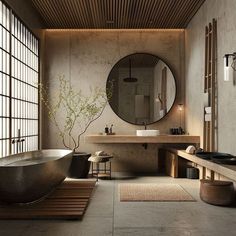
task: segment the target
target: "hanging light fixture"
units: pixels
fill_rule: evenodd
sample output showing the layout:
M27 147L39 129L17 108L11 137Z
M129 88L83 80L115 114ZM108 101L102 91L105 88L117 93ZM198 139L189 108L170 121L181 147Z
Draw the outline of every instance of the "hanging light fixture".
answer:
M225 54L224 59L224 81L226 81L226 82L230 80L230 66L235 72L236 70L236 52L235 52L231 54ZM234 58L233 59L233 61L231 65L229 63L230 57Z
M134 77L131 76L131 59L129 59L129 77L124 78L123 81L128 83L132 83L137 82L138 79Z

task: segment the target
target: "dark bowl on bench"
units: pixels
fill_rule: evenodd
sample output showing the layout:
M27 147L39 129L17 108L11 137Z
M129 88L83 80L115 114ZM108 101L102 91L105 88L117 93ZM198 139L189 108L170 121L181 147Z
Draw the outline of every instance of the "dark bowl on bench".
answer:
M236 165L236 157L234 156L212 156L211 160L216 163L221 164L232 165Z
M197 151L196 156L206 160L212 160L212 158L217 158L221 159L228 158L228 159L233 157L235 156L231 156L233 155L227 153L213 152L198 152Z

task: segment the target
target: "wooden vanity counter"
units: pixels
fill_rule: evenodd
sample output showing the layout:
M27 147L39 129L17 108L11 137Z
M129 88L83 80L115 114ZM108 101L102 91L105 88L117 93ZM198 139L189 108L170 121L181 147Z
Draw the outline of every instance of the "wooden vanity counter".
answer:
M150 136L146 136L126 135L88 135L86 136L85 137L85 141L89 143L143 143L178 143L195 144L199 144L200 142L200 136L182 135L166 135Z

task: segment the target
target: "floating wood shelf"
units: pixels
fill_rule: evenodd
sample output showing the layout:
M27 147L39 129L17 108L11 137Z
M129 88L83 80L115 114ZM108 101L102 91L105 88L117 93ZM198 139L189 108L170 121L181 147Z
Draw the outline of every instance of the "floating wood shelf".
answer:
M166 135L150 136L146 136L126 135L88 135L85 137L85 141L89 143L184 143L199 144L200 142L200 136L180 135Z

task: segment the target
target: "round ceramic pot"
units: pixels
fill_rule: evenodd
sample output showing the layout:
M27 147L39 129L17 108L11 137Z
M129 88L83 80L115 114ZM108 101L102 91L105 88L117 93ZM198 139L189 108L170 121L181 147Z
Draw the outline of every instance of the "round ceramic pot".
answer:
M87 178L90 168L90 163L88 160L88 159L91 155L90 153L80 152L75 152L73 155L70 168L69 170L68 177L73 178Z

